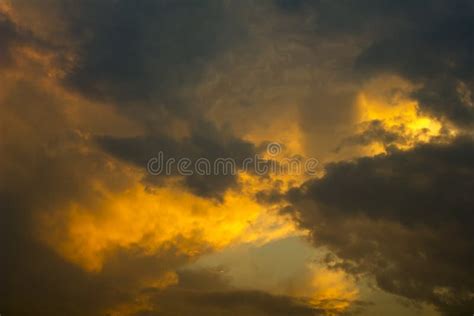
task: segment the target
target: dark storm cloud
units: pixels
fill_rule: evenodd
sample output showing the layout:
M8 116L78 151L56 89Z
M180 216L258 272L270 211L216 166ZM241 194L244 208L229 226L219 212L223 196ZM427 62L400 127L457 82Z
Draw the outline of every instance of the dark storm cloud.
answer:
M316 34L330 37L359 38L362 50L354 62L354 73L347 76L364 80L375 76L390 73L397 74L419 86L412 95L420 104L422 110L464 126L472 125L474 117L472 91L474 87L474 3L468 0L448 1L441 0L429 1L327 1L275 0L277 6L290 14L307 14L308 10L315 15L312 31Z
M103 148L113 155L144 168L148 159L155 156L161 150L169 157L207 158L212 161L219 157L241 159L252 156L255 150L251 144L232 136L227 139L217 136L224 132L210 123L202 123L205 119L200 107L206 107L207 100L201 100L193 91L208 63L239 44L247 35L246 27L239 19L239 11L244 2L169 0L153 0L57 1L53 0L45 4L45 8L26 2L20 2L24 7L57 12L63 25L67 44L62 44L70 49L75 57L73 64L68 66L61 81L67 88L91 99L108 102L119 109L120 113L135 121L145 129L145 135L132 139L122 139L111 136L101 137L99 141ZM184 179L185 183L196 193L203 196L219 196L228 188L236 185L236 176L223 176L201 177L195 175ZM170 120L178 117L190 127L192 136L182 142L163 136ZM150 177L146 180L151 183L160 182L158 178Z
M332 36L343 35L363 35L367 32L374 34L379 34L390 30L397 26L402 26L405 19L411 19L416 16L420 17L432 1L418 1L416 2L405 0L395 2L388 0L366 0L356 1L352 0L346 1L308 0L273 0L277 7L290 13L303 13L308 10L314 12L316 18L313 25L313 30L322 35L328 35ZM377 28L373 28L376 24Z
M470 198L469 190L474 183L470 177L474 172L474 146L470 139L459 139L451 145L442 144L422 145L409 152L395 152L387 157L383 155L370 158L361 158L355 161L329 165L326 176L320 181L316 180L307 187L307 194L318 197L318 201L326 205L335 205L339 207L333 211L351 209L355 206L366 214L375 217L380 213L384 217L390 216L391 219L402 220L409 219L410 223L428 222L447 223L451 220L468 219L471 215L470 209L474 202ZM443 203L438 203L441 196ZM399 205L405 205L402 210ZM453 210L446 213L446 209Z
M111 154L144 168L148 160L162 150L168 157L207 158L212 161L219 157L241 159L252 156L254 149L251 144L231 136L228 140L218 139L222 131L208 123L202 123L204 115L200 109L202 101L193 92L207 64L242 41L246 36L246 29L239 21L237 12L241 6L240 2L229 3L221 1L118 0L94 1L85 0L65 3L52 1L53 5L59 11L66 23L66 32L74 45L76 60L63 79L63 83L70 89L77 91L88 98L110 102L128 117L135 120L146 129L145 135L134 139L123 139L105 136L100 138L99 143ZM204 177L193 175L183 180L198 195L217 197L236 184L235 176L220 176ZM191 138L181 142L163 135L169 119L179 117L191 126ZM160 182L161 178L149 177L145 179L150 183Z
M451 143L425 144L406 152L395 151L390 154L328 165L324 178L309 181L299 189L290 191L289 197L297 211L290 209L285 210L295 213L301 225L312 230L316 243L330 247L342 261L335 261L335 265L354 273L369 273L375 276L378 284L384 290L410 298L435 304L448 314L457 315L453 310L468 310L473 308L474 301L470 295L474 290L472 279L474 263L474 235L472 230L474 202L471 192L474 188L474 143L472 139L460 137Z
M172 109L179 112L178 108L192 105L181 100L179 94L189 84L195 83L199 77L200 72L207 63L232 45L236 44L244 35L244 31L237 23L235 15L231 15L227 6L221 1L174 1L162 0L156 1L148 0L142 1L121 0L117 1L81 1L72 6L79 9L79 13L64 11L75 17L70 26L72 35L80 39L81 43L78 51L79 57L76 65L65 80L68 85L91 97L108 100L121 104L137 102L164 102Z
M180 283L165 290L150 289L146 290L153 307L139 313L135 316L174 315L187 315L191 314L198 315L248 315L255 316L292 315L296 316L313 315L324 315L323 310L310 306L305 300L282 295L274 295L260 291L246 290L237 290L231 287L223 272L216 269L201 270L185 270L178 272Z
M217 158L232 158L236 163L236 169L243 165L244 159L254 157L257 150L253 144L224 133L220 131L211 123L200 123L198 127L190 137L181 141L173 139L164 135L156 136L129 138L122 138L102 137L98 139L99 144L108 152L141 168L146 168L148 160L158 156L159 152L163 152L164 164L169 159L179 160L183 158L191 159L193 165L189 168L194 174L183 178L184 183L196 194L206 197L220 197L227 189L237 185L237 179L235 174L226 173L199 175L193 170L194 162L201 158L207 159L213 165ZM174 167L172 175L165 172L159 176L149 175L145 179L148 184L160 184L164 176L180 176Z
M474 86L474 7L471 2L452 1L450 6L441 8L442 12L428 8L425 18L413 21L408 29L398 30L383 38L376 40L367 50L362 53L357 62L358 69L367 70L372 73L389 72L394 72L422 86L412 94L417 99L423 109L438 116L446 118L462 125L470 125L474 118L474 111L470 94Z

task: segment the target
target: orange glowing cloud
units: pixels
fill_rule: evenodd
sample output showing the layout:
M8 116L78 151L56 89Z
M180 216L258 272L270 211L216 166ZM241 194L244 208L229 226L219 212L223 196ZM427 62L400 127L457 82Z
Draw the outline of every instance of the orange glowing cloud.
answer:
M102 192L103 199L94 210L79 204L74 204L59 213L49 213L41 218L41 234L43 239L64 257L90 271L99 271L104 263L109 252L116 248L125 248L137 245L146 253L154 253L170 247L185 255L192 257L211 250L220 249L235 242L263 242L286 236L294 232L293 224L285 220L275 213L258 204L248 196L229 191L222 203L198 197L175 187L167 187L147 190L142 184L138 184L120 194L114 194L106 191Z
M392 132L400 137L401 141L397 141L393 144L399 149L404 150L410 149L417 144L429 142L433 138L441 136L442 131L445 126L440 120L421 112L418 103L407 96L414 89L410 84L398 78L386 78L378 79L370 83L362 90L358 94L356 103L358 112L358 117L357 122L359 130L363 131L367 123L374 121L379 121L386 132ZM385 152L385 147L382 143L373 142L366 146L364 153L368 155L374 155ZM456 131L450 127L449 132L451 136L455 135Z

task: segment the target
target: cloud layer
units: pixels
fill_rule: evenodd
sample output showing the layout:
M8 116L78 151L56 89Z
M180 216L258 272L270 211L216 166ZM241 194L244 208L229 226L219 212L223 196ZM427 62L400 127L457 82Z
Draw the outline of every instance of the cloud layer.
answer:
M445 315L472 314L474 250L472 226L474 160L473 121L474 64L473 59L474 4L470 1L343 1L267 0L263 1L105 0L50 0L44 1L14 0L0 2L0 243L2 250L0 313L7 315L243 315L332 315L361 312L378 303L376 296L358 299L366 283L375 280L375 288L420 306L432 306ZM216 271L192 268L198 258L243 244L257 248L272 240L306 235L323 259L324 273L301 283L302 275L278 282L296 284L292 289L234 286L239 283ZM145 163L161 151L173 158L232 158L239 162L260 153L269 142L280 142L287 157L316 157L323 166L317 176L258 175L241 170L236 175L190 176L149 176ZM356 289L346 286L349 279L358 284Z

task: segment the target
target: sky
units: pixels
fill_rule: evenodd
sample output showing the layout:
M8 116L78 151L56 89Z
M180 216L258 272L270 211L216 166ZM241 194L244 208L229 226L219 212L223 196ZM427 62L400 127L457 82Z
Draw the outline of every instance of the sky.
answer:
M0 0L0 315L29 316L190 316L422 315L426 316L471 315L474 311L474 73L474 2L467 0L41 0Z

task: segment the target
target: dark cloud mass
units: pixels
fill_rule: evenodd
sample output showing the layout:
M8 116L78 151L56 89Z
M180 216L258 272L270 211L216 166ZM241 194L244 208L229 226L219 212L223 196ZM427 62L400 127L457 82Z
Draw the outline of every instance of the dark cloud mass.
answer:
M179 107L186 106L180 98L180 90L197 81L201 70L214 57L238 42L245 36L244 29L237 24L236 17L230 13L231 8L220 1L171 1L167 0L151 1L132 1L128 0L108 1L82 1L73 6L79 7L79 14L73 12L69 13L76 17L71 26L72 33L81 39L77 64L65 79L66 84L92 97L109 100L122 104L129 104L135 102L145 102L151 106L158 101L164 103L174 111L180 111Z
M462 125L468 125L472 124L474 116L470 91L467 98L465 92L473 90L474 66L474 6L472 1L463 1L441 2L436 1L435 5L427 6L404 19L401 27L393 29L387 34L375 40L359 57L356 64L357 68L374 73L387 72L395 72L421 86L412 94L420 103L422 109L455 122Z
M474 187L474 143L471 138L460 138L450 143L422 145L407 152L396 152L371 158L361 158L351 162L344 162L328 165L326 175L318 180L311 180L298 190L290 191L289 197L297 209L297 219L303 227L312 229L316 244L330 246L342 261L333 264L355 273L370 273L374 275L379 286L386 290L412 299L432 302L449 314L457 315L456 308L466 312L473 307L472 293L474 286L470 277L473 273L474 253L474 236L472 230L474 201L470 193Z
M338 273L307 280L309 289L281 285L293 282L262 270L254 288L239 288L220 271L190 268L200 256L221 250L242 242L257 247L271 240L309 232L319 255L330 251L323 261L331 270L356 276L361 289L367 280L375 280L378 289L449 315L471 315L474 311L474 144L472 129L474 125L474 2L470 0L261 0L0 0L0 305L0 316L75 315L105 316L206 315L337 315L352 312L359 295ZM147 161L163 151L165 158L234 159L239 165L274 140L282 143L283 152L298 157L315 156L326 169L318 178L258 176L250 172L238 175L149 176L146 172ZM379 144L383 154L369 156L363 149ZM298 232L288 217L276 217L278 208L297 223ZM407 119L399 113L413 108ZM369 106L362 108L362 95ZM363 110L373 115L365 120Z
M276 5L290 13L307 10L314 10L316 16L313 28L315 33L330 37L343 37L347 39L369 37L368 41L363 40L363 48L354 62L356 77L365 79L385 73L396 73L420 86L412 95L420 102L421 109L462 125L470 125L474 117L471 94L474 87L473 79L474 59L474 4L470 0L446 1L374 1L370 0L356 1L284 1L276 0Z
M231 135L226 135L212 124L201 122L196 130L189 138L179 141L163 135L134 138L121 138L102 137L98 139L99 144L109 153L134 164L138 167L144 168L149 160L158 157L159 152L163 152L163 160L160 164L162 168L167 169L161 164L172 158L178 161L183 158L190 159L193 165L200 159L206 159L213 167L216 160L220 158L229 158L235 161L237 172L246 158L254 157L257 151L253 144L239 139ZM200 175L193 170L191 166L188 170L193 171L193 175L184 177L183 181L193 192L201 196L218 198L228 189L237 185L236 174L222 171L221 174L209 175ZM180 176L174 166L170 175L164 171L159 175L150 175L145 179L148 184L160 184L165 176Z
M228 140L218 139L223 132L211 123L204 121L198 107L196 96L189 92L199 81L206 65L220 54L238 45L246 36L246 30L234 13L239 10L240 4L217 1L170 1L166 0L152 1L138 1L122 0L118 1L84 1L74 5L80 13L67 11L73 17L69 32L80 40L77 61L64 79L65 85L91 98L113 102L119 106L132 117L137 117L149 130L148 135L131 139L117 139L105 136L98 141L107 150L118 157L144 167L148 159L163 151L173 158L189 157L195 159L206 158L212 161L220 157L229 157L240 161L246 157L251 157L254 151L251 144L232 136ZM228 188L236 185L235 175L214 176L205 178L195 175L183 179L193 192L203 196L220 197ZM189 140L179 141L163 134L162 130L166 129L165 118L160 117L159 112L172 116L182 117L191 127ZM149 183L155 183L161 180L148 177Z

